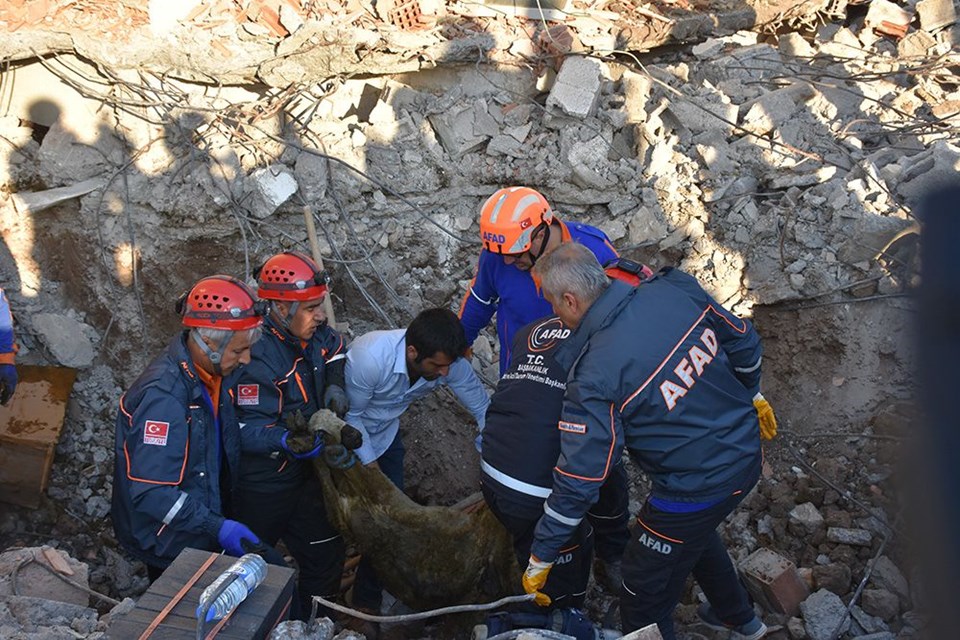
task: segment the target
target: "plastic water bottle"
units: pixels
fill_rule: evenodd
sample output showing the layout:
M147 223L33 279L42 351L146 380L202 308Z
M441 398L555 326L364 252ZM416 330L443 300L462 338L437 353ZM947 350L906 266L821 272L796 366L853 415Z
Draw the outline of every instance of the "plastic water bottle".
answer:
M206 615L205 622L222 619L232 611L251 593L256 589L266 576L267 570L267 564L260 555L249 553L242 556L201 593L197 610L197 618L201 616L205 606L210 603ZM232 581L226 589L214 600L218 588L228 580Z

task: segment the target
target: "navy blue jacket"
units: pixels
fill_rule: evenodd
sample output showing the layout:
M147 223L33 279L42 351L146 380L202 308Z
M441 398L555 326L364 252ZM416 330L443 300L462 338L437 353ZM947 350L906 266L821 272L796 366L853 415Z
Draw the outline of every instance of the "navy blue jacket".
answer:
M327 383L344 387L345 344L341 335L329 327L319 328L305 345L268 317L265 322L262 338L252 347L251 361L237 376L234 392L240 428L242 456L238 489L242 491L269 492L298 487L311 472L308 464L285 454L280 441L286 429L285 417L299 410L307 420L323 405L323 396Z
M515 332L529 323L553 313L550 304L545 300L533 281L531 274L505 262L503 256L483 249L480 254L476 274L463 300L459 314L464 327L468 344L472 344L481 329L487 325L495 312L497 313L497 332L500 342L500 374L504 373L510 360L510 352ZM560 222L563 242L574 241L583 244L596 256L601 265L611 262L618 254L603 231L591 226L574 222Z
M187 350L184 333L170 344L165 352L152 361L121 399L116 422L112 517L118 541L133 556L154 567L166 568L185 547L219 551L218 532L224 520L225 505L235 480L240 458L240 433L225 380L219 399L219 429L207 393Z
M715 502L743 489L744 482L754 477L760 463L759 423L751 400L759 390L761 354L760 339L750 323L726 311L702 289L694 278L678 270L666 269L636 288L615 280L588 310L575 332L554 354L560 365L570 367L561 420L561 454L555 471L553 489L536 529L533 555L550 562L595 500L612 465L620 458L624 446L652 481L652 496L669 501L699 503Z
M566 385L566 370L555 361L552 353L572 332L555 315L529 324L517 332L511 352L510 366L500 380L490 402L482 435L482 461L483 481L497 492L504 492L517 501L540 505L550 493L553 483L553 470L560 452L560 435L557 429Z

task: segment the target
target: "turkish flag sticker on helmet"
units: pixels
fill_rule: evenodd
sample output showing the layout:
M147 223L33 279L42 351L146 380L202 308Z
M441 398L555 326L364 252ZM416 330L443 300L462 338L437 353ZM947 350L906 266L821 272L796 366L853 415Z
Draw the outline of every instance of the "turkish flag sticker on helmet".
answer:
M520 228L522 229L526 229L532 225L532 220L528 217L526 218L520 222Z
M238 387L238 394L237 405L259 405L259 384L240 384Z
M157 421L147 420L145 423L143 440L144 444L166 446L168 437L169 423Z

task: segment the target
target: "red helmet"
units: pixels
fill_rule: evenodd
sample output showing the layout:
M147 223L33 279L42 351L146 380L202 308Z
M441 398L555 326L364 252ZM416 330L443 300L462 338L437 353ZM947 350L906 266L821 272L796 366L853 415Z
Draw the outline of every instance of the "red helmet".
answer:
M532 232L542 224L548 225L554 220L554 215L546 199L536 190L526 187L507 187L499 190L489 197L481 208L480 225L481 238L484 248L492 252L511 255L524 253L530 249Z
M190 291L178 300L177 311L181 314L183 327L220 329L233 331L253 329L262 326L266 306L258 301L252 289L240 280L224 275L216 275L204 278L197 282Z
M286 301L304 301L319 298L328 292L329 277L326 271L321 271L316 263L310 257L298 252L285 252L273 256L264 263L257 275L259 287L257 292L260 298L264 299Z

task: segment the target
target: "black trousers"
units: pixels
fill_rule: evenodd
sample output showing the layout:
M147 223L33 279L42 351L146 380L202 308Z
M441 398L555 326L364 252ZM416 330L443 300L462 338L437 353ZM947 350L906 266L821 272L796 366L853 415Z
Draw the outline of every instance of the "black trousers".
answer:
M598 501L588 511L587 518L593 527L595 535L595 548L597 557L605 562L614 562L620 560L630 539L629 526L629 513L628 478L622 459L611 470L600 490Z
M594 532L589 522L585 518L561 550L542 591L551 598L551 608L583 608L586 590L592 563L594 543ZM543 513L543 500L532 497L528 500L516 498L494 490L488 483L482 483L482 489L487 505L513 538L515 551L521 571L527 567L536 525ZM543 611L538 605L531 605L532 610Z
M297 488L271 492L242 491L237 493L234 503L236 519L249 527L265 543L272 546L282 539L299 566L298 589L300 601L300 617L306 619L310 616L313 594L334 600L338 595L343 568L345 547L342 537L329 521L326 514L319 481L312 475Z
M620 605L623 634L656 623L664 640L675 640L672 614L684 591L687 577L692 572L718 617L727 623L736 626L749 622L754 615L750 598L743 586L716 528L738 506L758 478L754 477L741 491L706 509L690 513L662 512L646 502L637 519L638 524L624 554L622 570L623 580Z

